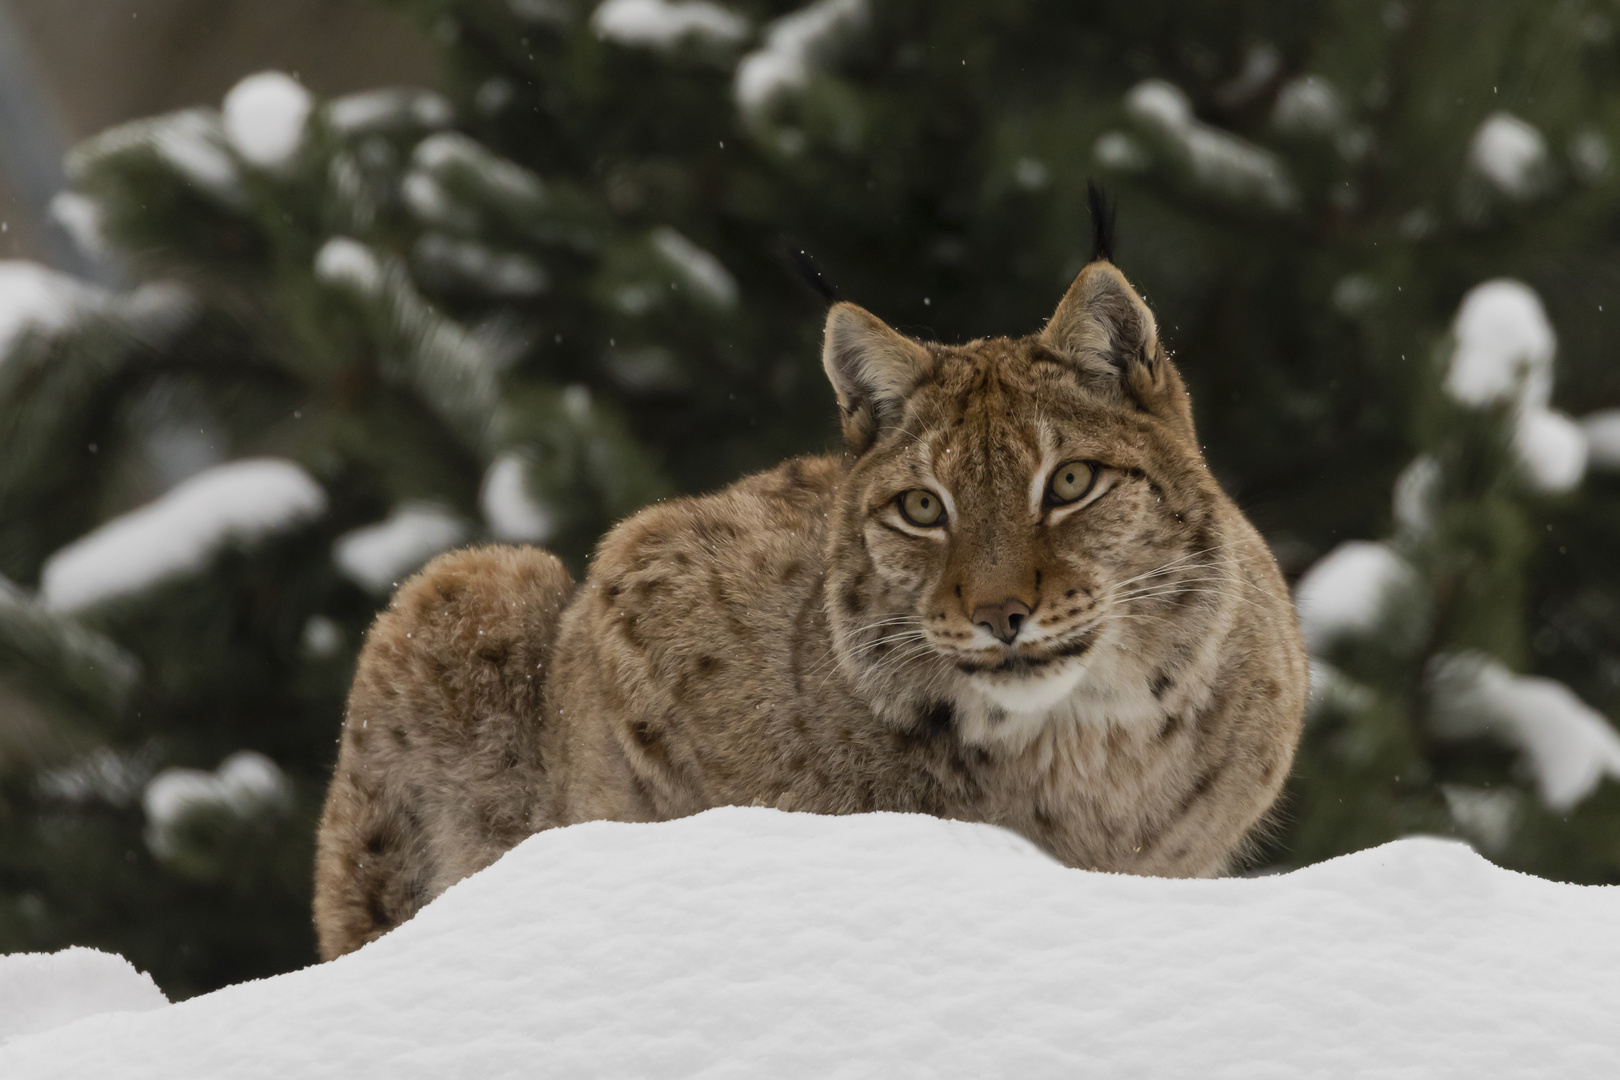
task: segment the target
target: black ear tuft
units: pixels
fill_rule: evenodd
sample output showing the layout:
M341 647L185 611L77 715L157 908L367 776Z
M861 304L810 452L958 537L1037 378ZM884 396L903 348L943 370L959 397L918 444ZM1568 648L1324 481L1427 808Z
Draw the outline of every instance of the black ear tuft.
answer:
M1088 207L1092 223L1093 239L1090 261L1104 260L1114 262L1115 234L1115 208L1109 201L1105 190L1093 180L1088 178L1087 185Z
M823 273L813 258L804 249L789 247L788 258L799 278L828 305L838 303L845 298Z

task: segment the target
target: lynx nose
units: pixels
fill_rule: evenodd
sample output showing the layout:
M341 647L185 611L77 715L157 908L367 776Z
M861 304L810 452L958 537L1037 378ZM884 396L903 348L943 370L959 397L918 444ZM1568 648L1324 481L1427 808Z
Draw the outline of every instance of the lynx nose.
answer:
M997 605L983 605L975 609L973 616L974 623L984 627L1005 644L1011 644L1016 637L1024 620L1030 614L1030 609L1020 601L1009 598Z

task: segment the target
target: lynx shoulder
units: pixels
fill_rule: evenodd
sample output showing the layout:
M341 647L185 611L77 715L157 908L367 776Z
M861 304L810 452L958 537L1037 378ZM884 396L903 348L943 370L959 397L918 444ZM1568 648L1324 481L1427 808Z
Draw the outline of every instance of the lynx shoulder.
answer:
M1306 663L1285 585L1263 541L1209 474L1197 442L1189 398L1145 304L1112 264L1099 260L1084 269L1041 334L950 346L913 341L848 303L830 310L822 359L842 410L846 454L791 461L715 494L654 505L609 532L578 588L553 558L537 549L487 548L444 555L406 585L370 632L362 655L318 843L316 921L324 957L358 948L533 831L586 820L653 821L739 803L827 813L898 809L1001 824L1021 832L1071 866L1186 877L1222 873L1273 804L1291 764L1306 693Z

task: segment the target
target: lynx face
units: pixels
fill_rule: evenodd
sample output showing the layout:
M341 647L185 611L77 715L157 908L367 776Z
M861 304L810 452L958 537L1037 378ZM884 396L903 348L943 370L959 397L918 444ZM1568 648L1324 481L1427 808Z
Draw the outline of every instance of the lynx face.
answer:
M1082 274L1043 334L1019 340L989 339L956 348L908 341L857 308L835 309L829 320L827 365L846 411L846 431L857 456L837 514L828 606L840 661L886 715L899 722L949 719L970 742L1023 742L1063 710L1120 722L1161 717L1183 670L1197 665L1204 643L1225 629L1239 577L1225 557L1213 510L1220 495L1198 452L1184 389L1157 340L1151 314L1112 266L1098 262Z

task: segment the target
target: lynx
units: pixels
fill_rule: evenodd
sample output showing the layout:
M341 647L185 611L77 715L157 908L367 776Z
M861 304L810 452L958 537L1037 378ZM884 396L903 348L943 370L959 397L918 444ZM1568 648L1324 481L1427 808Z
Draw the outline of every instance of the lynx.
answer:
M1298 738L1307 682L1305 658L1285 584L1264 542L1209 473L1195 433L1190 400L1147 306L1110 260L1084 267L1041 333L947 345L912 340L851 303L830 308L822 358L842 413L845 454L792 460L714 494L652 505L609 531L578 587L556 558L537 548L490 547L445 554L404 585L367 634L318 840L315 918L322 956L333 958L384 934L452 884L538 830L591 820L659 821L731 804L830 814L888 810L996 823L1021 833L1069 866L1152 875L1203 876L1226 872L1280 793Z

